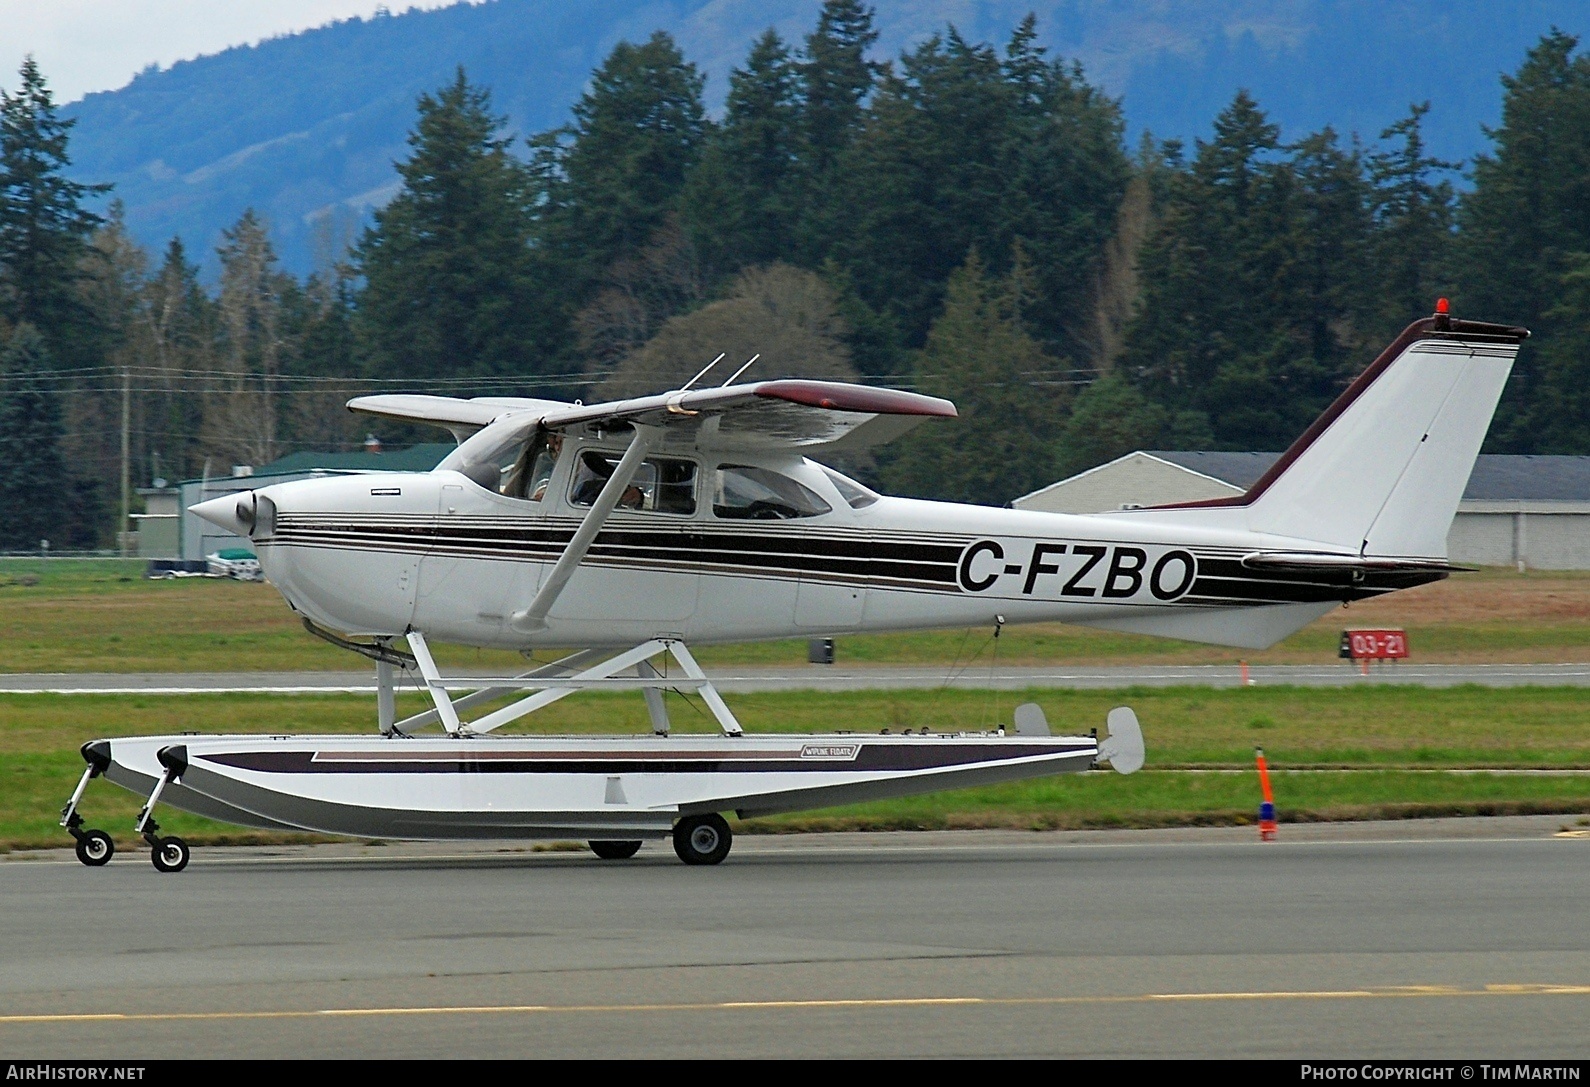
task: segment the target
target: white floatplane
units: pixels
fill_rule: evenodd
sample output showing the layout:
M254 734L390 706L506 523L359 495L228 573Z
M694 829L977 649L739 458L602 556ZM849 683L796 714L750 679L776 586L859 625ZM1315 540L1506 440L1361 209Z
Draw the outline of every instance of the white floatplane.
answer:
M925 420L957 414L947 400L844 383L784 379L700 388L705 371L672 393L594 405L530 399L374 395L350 401L351 410L449 428L460 444L433 472L344 476L279 484L198 504L192 511L253 541L263 571L312 633L375 660L378 729L357 736L175 736L104 739L83 745L87 768L61 817L86 865L105 864L114 850L108 834L84 828L78 807L89 781L99 775L148 797L136 826L163 872L187 865L187 843L161 834L151 815L157 802L240 825L386 838L586 838L601 857L631 856L645 838L669 837L686 863L716 864L731 846L725 811L750 816L1089 769L1104 761L1127 773L1143 764L1143 738L1130 709L1112 711L1105 735L1053 736L1037 705L1019 708L1012 728L962 733L748 735L688 649L691 644L1052 620L1247 648L1268 646L1343 603L1447 577L1446 535L1525 329L1450 318L1444 306L1410 325L1243 496L1079 517L882 496L811 458L886 442ZM578 690L639 689L650 713L651 734L627 737L505 736L496 730ZM523 674L463 683L441 675L430 642L519 649L578 648ZM672 735L663 691L695 691L717 722L721 735ZM394 695L398 674L417 676L433 707L399 720Z

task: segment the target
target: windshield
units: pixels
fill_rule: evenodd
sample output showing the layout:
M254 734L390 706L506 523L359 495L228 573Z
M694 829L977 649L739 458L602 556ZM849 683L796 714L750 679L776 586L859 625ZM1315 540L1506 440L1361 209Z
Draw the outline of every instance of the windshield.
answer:
M859 483L825 466L822 470L833 484L840 495L853 509L861 509L876 503L880 496Z

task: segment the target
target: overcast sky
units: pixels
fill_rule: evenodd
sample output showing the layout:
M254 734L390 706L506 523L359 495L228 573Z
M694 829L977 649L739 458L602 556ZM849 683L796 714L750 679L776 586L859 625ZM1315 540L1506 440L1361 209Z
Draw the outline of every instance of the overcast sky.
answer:
M166 67L181 60L354 16L370 17L381 4L376 0L0 0L0 87L15 89L16 73L27 53L34 55L58 103L71 102L91 92L121 87L151 62ZM413 7L428 9L446 6L458 0L387 0L394 13Z

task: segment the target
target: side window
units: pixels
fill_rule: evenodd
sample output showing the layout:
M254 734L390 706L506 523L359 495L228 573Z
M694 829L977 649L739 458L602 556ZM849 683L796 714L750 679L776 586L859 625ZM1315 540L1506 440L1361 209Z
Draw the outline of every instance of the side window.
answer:
M717 469L714 482L713 513L720 518L772 520L811 517L831 512L831 507L819 495L795 480L767 469L740 465L724 464Z
M617 509L647 511L686 515L694 513L696 507L695 494L696 464L690 461L658 458L644 460L618 503ZM582 452L576 464L570 491L570 503L579 506L592 505L617 466L621 455L588 450Z

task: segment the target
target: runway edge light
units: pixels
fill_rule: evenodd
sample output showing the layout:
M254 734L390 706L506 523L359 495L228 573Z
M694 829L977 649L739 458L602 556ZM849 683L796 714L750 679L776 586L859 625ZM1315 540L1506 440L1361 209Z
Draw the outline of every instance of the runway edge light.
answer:
M1265 757L1262 747L1256 747L1256 761L1263 799L1260 807L1259 822L1261 841L1271 841L1275 839L1278 829L1272 791Z

